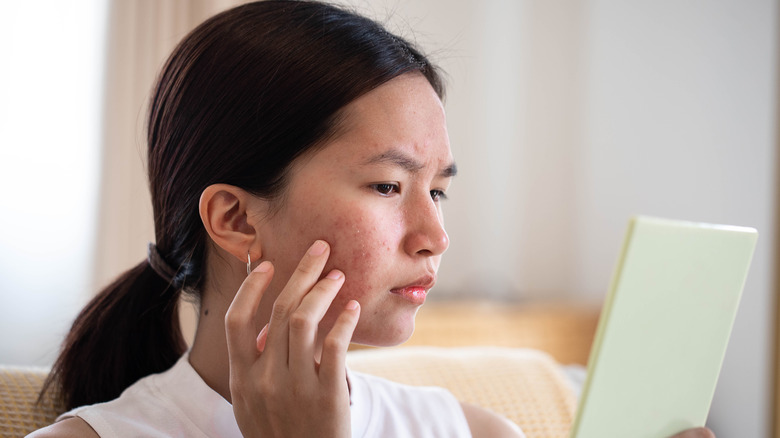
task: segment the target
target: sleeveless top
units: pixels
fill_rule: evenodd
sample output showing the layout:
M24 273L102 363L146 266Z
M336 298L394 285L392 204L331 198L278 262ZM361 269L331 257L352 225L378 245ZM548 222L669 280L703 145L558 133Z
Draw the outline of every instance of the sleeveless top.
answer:
M162 373L144 377L129 387L115 400L74 409L60 416L57 421L72 417L81 417L102 437L241 437L230 403L209 387L191 366L186 353L171 369ZM348 371L350 389L352 437L471 437L470 429L459 403L452 394L442 388L409 386L357 372Z

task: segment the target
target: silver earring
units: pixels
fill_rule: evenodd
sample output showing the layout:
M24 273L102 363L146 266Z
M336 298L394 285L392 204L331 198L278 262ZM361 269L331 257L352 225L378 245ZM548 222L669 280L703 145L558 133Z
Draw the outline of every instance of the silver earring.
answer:
M247 272L247 276L250 275L251 271L251 259L249 251L247 253L247 268L246 266Z

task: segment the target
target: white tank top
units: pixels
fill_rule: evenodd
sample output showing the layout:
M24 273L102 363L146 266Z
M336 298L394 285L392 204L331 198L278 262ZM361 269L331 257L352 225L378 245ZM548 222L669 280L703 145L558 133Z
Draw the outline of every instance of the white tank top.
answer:
M230 403L209 387L191 366L186 353L170 370L143 378L125 390L120 397L109 402L76 408L60 416L57 421L71 417L81 417L102 437L241 437ZM377 377L351 371L347 374L350 386L352 437L471 437L470 429L459 403L452 394L442 388L406 386Z

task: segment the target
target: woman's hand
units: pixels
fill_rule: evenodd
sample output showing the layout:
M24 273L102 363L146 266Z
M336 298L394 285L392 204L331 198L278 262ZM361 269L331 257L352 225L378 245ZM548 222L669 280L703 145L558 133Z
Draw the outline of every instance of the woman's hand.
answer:
M324 340L320 362L315 361L318 325L344 282L344 274L336 269L318 281L329 255L329 248L326 242L318 241L311 246L275 302L269 324L258 335L255 325L255 317L262 295L270 283L274 269L269 261L261 263L246 279L237 293L225 317L230 367L230 390L235 417L243 436L283 437L295 436L350 437L349 391L347 386L345 361L347 349L359 316L359 304L355 301L350 301Z
M669 438L715 438L714 433L710 429L703 427L699 428L691 429L676 434Z

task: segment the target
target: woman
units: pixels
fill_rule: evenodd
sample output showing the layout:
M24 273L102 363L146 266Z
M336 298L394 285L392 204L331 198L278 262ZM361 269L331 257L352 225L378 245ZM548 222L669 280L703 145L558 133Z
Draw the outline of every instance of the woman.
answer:
M517 427L493 413L457 402L446 390L407 387L345 370L345 354L350 341L371 345L396 345L412 335L415 313L434 284L440 259L449 242L442 223L441 202L455 172L441 102L443 86L434 66L413 47L372 21L334 7L312 2L268 1L241 6L207 20L180 43L163 69L151 103L148 131L150 184L154 209L156 245L150 245L148 258L101 292L78 316L47 385L60 390L70 411L35 436L471 436L523 436ZM194 343L188 352L177 328L176 304L181 291L198 299L200 312Z

